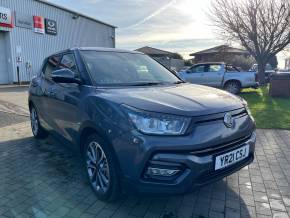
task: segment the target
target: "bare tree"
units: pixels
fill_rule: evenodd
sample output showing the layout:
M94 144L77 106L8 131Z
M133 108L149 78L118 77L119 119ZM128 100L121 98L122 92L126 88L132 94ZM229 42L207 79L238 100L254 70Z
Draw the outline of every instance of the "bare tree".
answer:
M221 34L228 39L240 42L242 46L246 48L255 59L258 65L258 77L261 84L265 84L265 68L268 61L279 52L283 50L290 42L290 0L212 0L211 17L216 27L221 30Z

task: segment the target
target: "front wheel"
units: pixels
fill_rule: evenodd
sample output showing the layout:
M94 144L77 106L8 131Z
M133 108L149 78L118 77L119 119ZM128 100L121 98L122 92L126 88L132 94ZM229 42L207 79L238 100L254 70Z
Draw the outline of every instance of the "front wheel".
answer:
M30 110L30 114L31 126L32 132L35 138L39 139L43 139L47 137L48 134L46 130L40 125L39 118L37 112L37 111L34 106L31 106Z
M241 86L239 82L235 81L230 81L226 83L224 87L225 90L233 94L239 94L241 90Z
M97 135L93 134L89 136L86 142L84 150L84 157L83 157L87 174L88 179L91 186L93 190L96 194L98 198L103 201L110 202L115 200L119 197L120 189L118 174L117 175L116 159L108 144Z

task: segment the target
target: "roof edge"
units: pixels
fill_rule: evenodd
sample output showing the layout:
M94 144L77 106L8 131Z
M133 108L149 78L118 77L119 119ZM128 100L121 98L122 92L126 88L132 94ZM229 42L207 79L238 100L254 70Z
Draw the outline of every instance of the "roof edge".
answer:
M134 51L139 51L139 49L148 48L159 51L170 54L174 55L176 53L168 51L156 48L149 46L143 46L143 47L135 49Z
M49 2L46 0L34 0L36 1L53 7L66 11L71 13L76 14L85 18L92 20L101 24L103 24L114 28L118 28L116 26L109 24L105 22L99 20L90 16L80 13L71 9L69 9L65 7L61 6L51 2Z
M190 53L189 56L193 56L201 54L216 53L217 53L220 51L216 52L206 52L208 51L219 48L225 47L233 49L239 50L239 52L230 52L233 53L250 53L247 50L239 48L231 47L233 46L224 45L221 45L217 46L210 48L198 51L199 52Z

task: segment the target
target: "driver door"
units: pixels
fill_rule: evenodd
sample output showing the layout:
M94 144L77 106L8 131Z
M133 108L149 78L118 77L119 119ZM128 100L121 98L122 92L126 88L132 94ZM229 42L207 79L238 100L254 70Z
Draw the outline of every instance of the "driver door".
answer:
M50 117L52 117L56 126L56 133L62 137L69 141L74 141L76 138L77 132L79 128L80 118L79 114L79 110L80 94L82 89L81 86L75 83L59 83L53 82L51 89L51 94L49 98L49 106L48 104L49 109ZM73 53L65 53L62 57L59 64L59 69L65 68L69 69L75 73L75 77L80 77L80 75L76 63L75 58Z
M209 64L205 73L205 77L207 81L207 85L214 87L221 87L222 85L223 78L224 74L223 69L221 64Z
M202 65L204 64L200 65L196 65L191 68L187 71L185 80L191 83L198 84L206 84L206 82L207 82L205 77L204 74L206 70L206 65Z

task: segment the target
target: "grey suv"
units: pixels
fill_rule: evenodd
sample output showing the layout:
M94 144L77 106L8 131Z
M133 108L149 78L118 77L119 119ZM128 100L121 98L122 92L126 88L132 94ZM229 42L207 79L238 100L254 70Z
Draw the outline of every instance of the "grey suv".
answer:
M43 138L51 133L81 153L83 157L83 164L89 183L100 200L109 201L116 199L120 192L132 190L142 193L162 193L173 194L182 193L229 175L252 162L254 158L254 150L256 138L254 121L248 109L245 101L229 93L213 88L185 83L161 65L149 57L141 53L114 49L96 48L74 48L52 55L45 59L42 70L37 77L32 80L29 92L29 103L32 132L36 138Z

